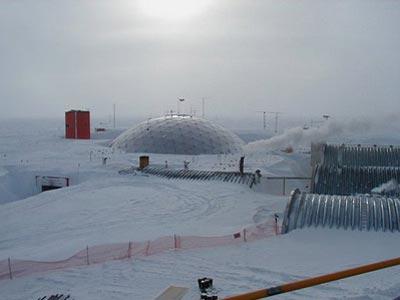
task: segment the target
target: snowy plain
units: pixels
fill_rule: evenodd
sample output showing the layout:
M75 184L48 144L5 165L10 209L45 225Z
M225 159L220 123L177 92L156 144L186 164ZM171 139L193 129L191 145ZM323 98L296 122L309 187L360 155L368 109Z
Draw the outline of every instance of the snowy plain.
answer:
M138 164L138 155L127 154L112 150L106 146L109 136L88 141L73 141L63 139L64 124L57 121L35 121L13 122L2 122L0 129L0 259L13 258L51 261L65 258L88 246L115 242L142 241L172 234L210 236L225 235L268 219L276 213L282 214L289 197L251 189L245 185L220 182L190 182L182 180L168 180L138 173L121 176L118 171ZM75 299L154 299L160 291L172 284L190 287L190 292L185 299L198 299L197 278L208 276L214 278L216 287L221 297L250 290L272 286L310 276L398 256L400 241L398 233L367 232L308 229L236 246L168 252L134 260L126 260L33 275L13 280L0 280L0 299L34 299L54 293L68 293ZM282 299L392 299L400 295L400 280L397 267L276 297ZM308 158L306 153L285 154L279 150L266 153L247 154L246 171L260 169L263 175L307 175ZM151 163L164 164L167 159L170 168L183 168L183 160L190 160L190 169L236 170L238 156L204 156L192 157L165 155L151 155ZM35 181L35 175L67 176L71 178L71 187L40 194ZM102 157L108 157L107 164L102 166ZM397 142L389 138L386 142Z

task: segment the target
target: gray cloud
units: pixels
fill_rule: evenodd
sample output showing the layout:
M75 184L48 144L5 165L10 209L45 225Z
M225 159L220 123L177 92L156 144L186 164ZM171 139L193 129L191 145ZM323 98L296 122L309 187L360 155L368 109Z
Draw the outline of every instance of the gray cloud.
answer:
M201 97L207 97L209 115L253 116L256 110L271 109L294 113L367 114L392 112L400 109L400 41L398 37L400 25L400 2L367 0L333 1L217 1L207 11L189 20L173 23L143 16L133 1L53 1L35 0L15 1L0 1L0 102L2 106L0 117L60 115L65 108L78 107L90 108L96 115L106 115L111 109L111 104L116 101L122 114L139 116L157 115L176 107L176 98L183 96L199 111Z

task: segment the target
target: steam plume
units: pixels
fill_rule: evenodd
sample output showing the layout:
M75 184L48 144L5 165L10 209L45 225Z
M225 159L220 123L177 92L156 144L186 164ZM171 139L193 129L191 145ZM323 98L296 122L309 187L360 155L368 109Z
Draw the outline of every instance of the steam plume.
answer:
M295 127L287 130L282 134L268 139L251 142L245 146L245 152L248 154L266 152L285 148L291 146L304 145L308 145L312 142L324 142L329 138L347 133L362 132L368 130L370 126L370 122L359 120L353 120L348 122L326 121L323 125L318 128L312 128L305 130L301 127Z

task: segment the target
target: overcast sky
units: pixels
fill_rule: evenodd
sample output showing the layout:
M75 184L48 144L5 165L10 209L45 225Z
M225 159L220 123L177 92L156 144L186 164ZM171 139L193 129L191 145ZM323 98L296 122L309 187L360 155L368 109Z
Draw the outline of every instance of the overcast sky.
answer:
M162 114L171 109L176 110L178 97L186 98L183 109L188 112L191 108L201 115L201 98L206 97L206 115L233 116L255 116L258 110L276 110L291 114L322 114L343 115L400 112L400 1L375 0L286 1L276 0L228 0L224 1L202 0L103 0L49 1L37 0L0 0L0 118L35 116L63 116L64 110L72 108L89 108L96 117L109 115L115 102L119 115L148 117Z

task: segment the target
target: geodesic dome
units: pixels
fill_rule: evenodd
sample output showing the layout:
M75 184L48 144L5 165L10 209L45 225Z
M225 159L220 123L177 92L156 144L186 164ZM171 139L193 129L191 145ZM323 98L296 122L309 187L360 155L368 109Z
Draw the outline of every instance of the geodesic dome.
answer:
M242 150L243 141L236 135L220 126L204 119L186 115L168 115L168 116L152 119L144 122L135 127L128 130L123 133L112 142L112 146L129 152L173 154L200 155L198 154L231 154L241 152Z

